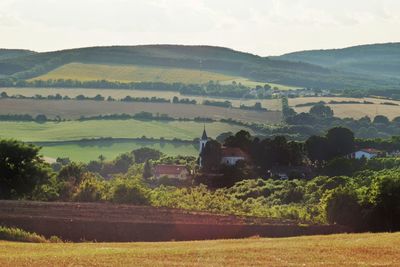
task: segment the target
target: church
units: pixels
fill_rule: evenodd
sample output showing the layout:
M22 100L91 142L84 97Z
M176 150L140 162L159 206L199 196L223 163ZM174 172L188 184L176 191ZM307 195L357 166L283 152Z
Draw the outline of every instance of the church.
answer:
M248 160L248 156L239 148L229 147L222 147L221 155L222 154L221 160L221 164L232 166L236 165L237 162L241 160ZM204 125L203 133L199 141L199 166L202 167L202 160L201 156L202 152L206 145L209 139L206 132L205 126Z

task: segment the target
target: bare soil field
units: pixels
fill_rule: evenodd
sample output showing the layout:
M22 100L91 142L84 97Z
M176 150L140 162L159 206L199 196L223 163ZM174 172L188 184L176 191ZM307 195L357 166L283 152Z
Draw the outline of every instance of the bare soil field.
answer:
M59 117L69 119L77 119L83 116L92 116L108 114L119 114L121 113L134 114L142 112L150 112L154 114L167 114L172 117L179 118L188 118L203 117L212 118L217 120L231 118L237 120L248 122L267 123L279 123L281 120L281 112L277 111L259 111L243 110L235 108L227 108L210 106L182 104L162 103L122 102L112 102L87 100L83 101L71 100L64 100L60 101L54 100L9 99L0 99L0 114L29 114L31 115L44 114L50 118Z
M146 241L195 240L230 238L241 238L254 236L277 237L282 237L304 235L329 234L347 232L351 229L335 225L300 225L294 221L220 215L201 212L194 212L172 209L141 206L105 204L95 203L57 203L14 201L0 201L0 225L13 226L47 236L56 235L64 239L74 241L91 240L111 242Z

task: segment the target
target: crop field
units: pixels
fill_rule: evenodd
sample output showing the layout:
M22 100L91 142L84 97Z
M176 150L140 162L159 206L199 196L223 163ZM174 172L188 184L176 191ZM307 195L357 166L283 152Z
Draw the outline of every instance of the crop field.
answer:
M248 122L269 123L279 123L281 120L281 112L277 111L259 111L245 110L234 108L228 108L211 106L182 104L162 103L124 102L95 101L91 100L78 101L76 100L64 100L60 101L54 100L11 99L0 99L0 114L29 114L35 116L39 114L45 114L47 117L52 118L59 116L64 119L78 119L82 116L92 116L110 114L119 114L124 113L132 115L143 111L155 114L167 114L172 117L177 118L189 118L201 117L212 118L216 120L231 118L237 120Z
M158 139L162 137L166 139L171 139L176 138L184 140L192 140L200 137L203 130L203 123L173 121L169 122L151 121L127 120L95 120L91 121L69 121L57 123L53 122L42 123L28 122L0 122L0 138L15 138L24 141L33 142L80 140L86 138L99 138L103 137L122 138L139 138L143 136ZM209 136L213 138L224 132L236 132L242 129L247 129L250 133L254 132L241 126L237 126L219 122L205 123L205 125Z
M121 99L127 96L136 97L156 97L168 99L171 99L175 96L182 98L187 98L192 100L196 100L199 105L205 100L222 101L229 100L234 107L239 107L241 104L249 106L253 105L257 102L261 103L263 107L269 110L277 111L281 110L281 103L280 99L242 99L222 97L210 97L186 95L182 95L178 92L166 91L142 90L111 89L97 89L75 88L57 88L53 89L45 88L0 88L0 92L5 92L9 95L21 95L29 97L37 95L45 96L59 94L63 96L68 96L73 98L79 95L83 95L89 97L93 97L99 94L106 98L110 96L116 99Z
M232 76L209 71L193 70L181 68L174 68L146 66L132 65L110 65L92 64L70 63L53 70L46 74L33 79L34 80L64 79L68 79L84 81L99 80L103 80L125 82L159 82L172 83L176 82L189 83L206 83L211 80L216 81L233 81L236 79L243 79L242 77Z
M87 163L92 160L96 160L99 155L103 155L108 160L114 159L119 155L142 147L146 147L158 150L169 156L185 155L186 156L193 156L197 157L199 153L197 144L175 143L169 142L159 143L161 142L139 141L115 141L106 140L102 141L79 142L67 143L39 144L42 148L41 152L46 158L50 158L49 161L58 157L68 157L71 161Z
M385 233L383 234L346 234L326 236L318 236L283 238L254 238L238 240L224 240L181 242L135 243L76 243L54 244L38 244L7 242L0 242L0 266L73 266L77 265L82 266L169 266L319 266L397 266L400 261L400 233Z
M67 79L83 81L102 80L125 82L159 82L172 83L176 82L196 84L202 83L206 83L210 81L218 81L224 84L229 84L234 81L242 84L251 87L267 84L264 82L253 81L243 77L216 72L191 69L163 67L136 65L113 65L95 64L69 63L38 77L31 79L32 80ZM276 87L282 90L297 89L298 87L289 86L280 84L268 83L272 87Z
M400 106L392 105L384 105L380 103L388 102L398 104L400 105L400 101L372 98L350 98L336 97L332 98L322 97L307 97L303 98L297 98L289 99L289 105L294 107L297 112L308 112L311 108L310 106L304 107L295 107L295 105L300 104L314 102L324 101L327 103L332 100L337 101L354 101L361 102L365 100L374 104L326 104L331 107L334 112L335 116L343 118L348 117L357 119L366 116L373 118L377 115L382 115L386 116L390 119L393 119L395 117L400 116Z

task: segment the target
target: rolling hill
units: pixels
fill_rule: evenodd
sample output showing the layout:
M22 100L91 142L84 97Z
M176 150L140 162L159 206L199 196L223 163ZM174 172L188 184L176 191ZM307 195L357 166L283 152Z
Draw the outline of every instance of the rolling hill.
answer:
M16 79L30 79L44 75L58 68L65 68L65 65L72 63L103 65L133 66L180 69L192 71L203 71L217 75L222 75L238 77L260 82L265 82L303 87L308 87L334 89L350 88L361 89L379 88L384 89L400 89L400 78L387 79L386 77L361 73L347 72L340 68L334 68L326 64L321 66L307 62L301 62L297 59L287 56L268 58L232 50L227 48L206 46L158 45L144 45L142 46L127 46L93 47L57 51L42 53L33 53L17 57L0 59L0 75ZM118 80L111 77L110 80Z
M283 55L275 59L294 61L299 61L314 64L333 69L342 70L351 72L371 75L392 78L398 78L400 75L400 43L389 43L385 44L379 44L356 46L342 49L320 50L302 51Z

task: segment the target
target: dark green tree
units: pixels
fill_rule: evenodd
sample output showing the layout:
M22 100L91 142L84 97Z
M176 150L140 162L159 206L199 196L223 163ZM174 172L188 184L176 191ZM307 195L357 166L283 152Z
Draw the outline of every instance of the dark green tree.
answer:
M29 195L34 189L38 185L45 183L49 179L50 175L49 171L44 164L42 159L39 155L39 147L13 140L0 140L0 198L4 199L17 198Z
M328 106L323 105L325 104L316 104L310 109L309 113L317 117L324 118L328 118L333 117L334 113L332 109Z
M329 159L330 159L347 155L353 152L355 148L355 144L354 135L352 131L346 128L342 127L336 127L329 130L326 136L328 141L329 148Z
M222 155L222 151L221 144L215 140L211 140L206 143L206 144L200 156L201 160L202 168L207 171L214 171L219 169L221 161Z
M147 160L144 165L143 170L143 178L146 179L147 179L153 176L153 170L152 165L149 160Z

